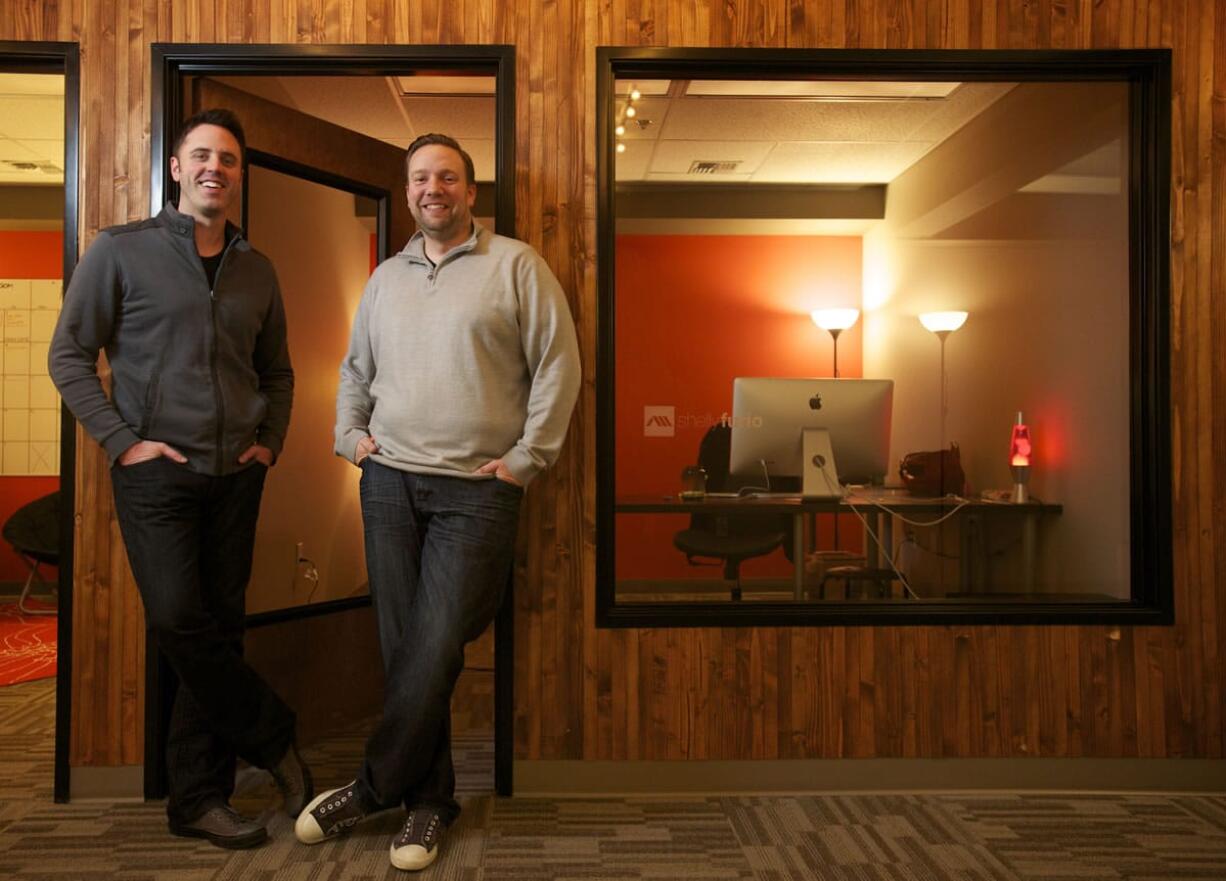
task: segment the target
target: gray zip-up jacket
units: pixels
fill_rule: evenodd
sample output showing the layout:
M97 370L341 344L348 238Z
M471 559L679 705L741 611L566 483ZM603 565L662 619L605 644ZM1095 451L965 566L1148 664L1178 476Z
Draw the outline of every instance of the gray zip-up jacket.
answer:
M112 464L124 450L140 440L163 441L183 453L193 471L222 476L243 469L236 458L254 442L279 453L287 430L293 394L293 375L287 346L285 314L273 265L231 227L212 291L196 249L193 219L169 205L154 218L102 230L74 271L50 346L49 373L72 413L105 449ZM104 392L97 368L99 351L105 349L112 376L110 400Z

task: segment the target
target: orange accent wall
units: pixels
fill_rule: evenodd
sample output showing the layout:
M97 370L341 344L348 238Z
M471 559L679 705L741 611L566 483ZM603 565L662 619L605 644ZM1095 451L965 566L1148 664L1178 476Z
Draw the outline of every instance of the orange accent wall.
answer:
M861 305L861 240L857 237L782 236L666 236L622 235L617 237L615 338L616 378L616 495L675 495L683 467L696 462L699 445L707 429L732 407L732 380L738 376L832 376L832 343L828 334L815 326L808 314L813 308ZM672 544L672 534L689 523L686 516L620 515L616 519L617 578L718 578L718 569L691 567ZM862 376L861 336L859 322L839 338L840 376ZM644 436L644 406L674 406L676 418L674 437ZM741 569L744 575L787 574L791 568L780 550L771 556L747 562Z
M60 279L62 274L63 244L62 232L57 231L0 231L0 278L23 279ZM55 476L0 477L0 524L25 503L57 490L59 486L59 478ZM0 582L24 581L28 570L7 542L0 542ZM48 580L54 580L54 571L44 566L41 571Z
M19 279L60 279L62 274L63 248L63 237L60 231L0 231L0 277Z

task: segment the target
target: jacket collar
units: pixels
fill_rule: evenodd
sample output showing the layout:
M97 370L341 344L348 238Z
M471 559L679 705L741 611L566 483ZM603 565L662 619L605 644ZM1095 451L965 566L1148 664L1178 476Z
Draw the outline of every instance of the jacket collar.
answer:
M181 212L172 204L168 202L157 216L157 221L175 235L191 240L194 249L194 232L195 218ZM233 240L238 240L235 244L239 246L245 245L245 241L242 236L242 230L227 220L225 230L225 240L227 247Z
M425 255L424 236L419 228L414 234L400 253L414 263L429 265L434 263ZM474 219L472 223L473 228L472 233L466 241L449 250L439 262L440 264L451 260L476 248L485 229Z

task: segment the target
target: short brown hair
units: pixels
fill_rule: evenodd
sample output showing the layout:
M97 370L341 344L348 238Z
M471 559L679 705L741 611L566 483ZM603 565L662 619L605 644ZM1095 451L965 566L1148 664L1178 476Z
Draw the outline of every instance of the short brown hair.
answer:
M434 145L444 146L455 150L462 157L467 177L466 184L475 184L475 167L471 157L453 137L436 133L428 133L417 137L407 148L405 161L406 177L412 156L419 150L427 146Z
M240 159L245 158L246 148L245 135L241 124L237 117L232 111L222 108L214 108L201 111L188 118L180 128L171 150L171 156L177 154L187 136L196 128L202 125L215 125L227 130L235 139L238 143L240 148Z

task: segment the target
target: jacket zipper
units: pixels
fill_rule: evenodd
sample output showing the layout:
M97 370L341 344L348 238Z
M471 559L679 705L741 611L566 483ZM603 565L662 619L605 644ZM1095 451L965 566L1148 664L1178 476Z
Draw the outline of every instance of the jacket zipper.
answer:
M224 247L209 293L212 336L210 343L210 367L214 390L217 418L215 440L215 473L223 473L223 453L225 410L217 361L218 318L217 314L216 285L221 278L228 254L234 242L240 237L236 234Z

